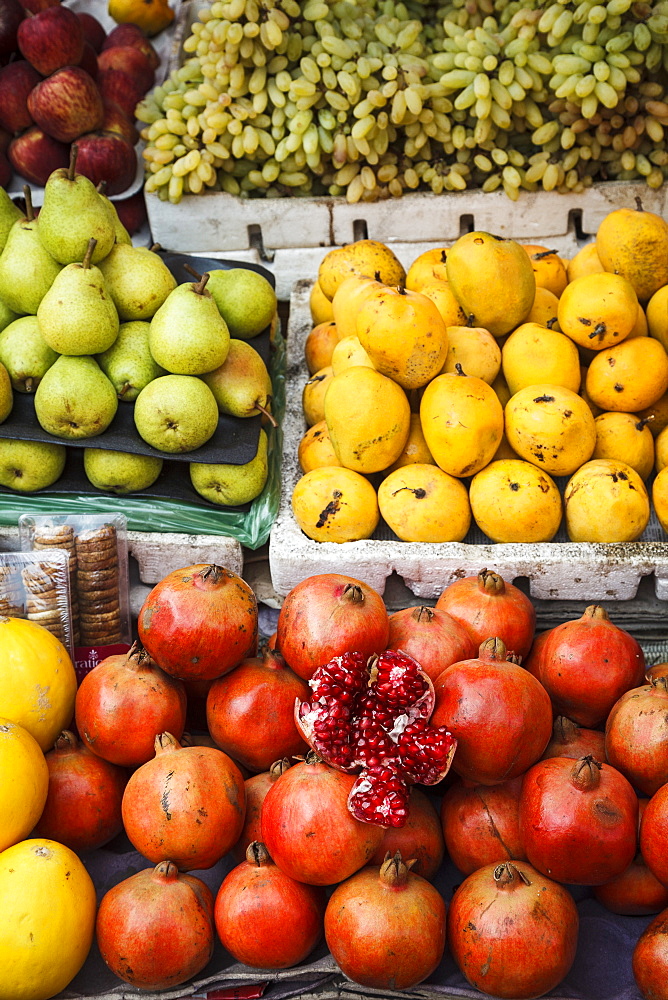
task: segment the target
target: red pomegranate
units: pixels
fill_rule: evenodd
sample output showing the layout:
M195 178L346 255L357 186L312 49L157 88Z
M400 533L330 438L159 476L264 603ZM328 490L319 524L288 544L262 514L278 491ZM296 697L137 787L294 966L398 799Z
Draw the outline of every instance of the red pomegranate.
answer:
M668 841L668 784L664 784L651 798L644 811L640 825L639 843L641 852L646 864L654 875L664 886L668 887L668 853L665 848Z
M599 885L621 874L634 860L637 842L638 802L635 792L627 780L611 766L600 763L589 755L575 762L569 757L556 757L541 761L533 766L524 777L520 801L520 832L528 860L534 867L560 882L584 885Z
M268 791L281 774L291 766L291 762L286 758L273 762L269 770L247 778L244 783L246 808L244 824L238 840L231 850L233 855L239 864L245 860L248 846L253 842L261 840L261 813L264 800Z
M264 969L285 969L302 962L316 946L322 937L326 897L324 889L293 880L274 864L265 846L259 842L252 842L247 849L246 859L228 874L221 885L215 901L214 921L221 943L236 960L252 967Z
M277 629L278 648L291 668L302 678L309 680L316 669L333 658L351 650L359 651L365 658L386 648L388 643L389 625L386 608L380 595L368 585L354 578L337 574L322 574L309 577L294 587L286 597L279 614Z
M441 806L441 819L446 847L450 858L460 871L467 875L486 865L507 860L526 859L519 829L519 800L522 778L518 777L507 782L493 786L475 785L459 780L444 795Z
M211 867L231 849L238 839L244 823L245 806L243 778L233 761L221 751L205 747L183 747L170 733L162 733L155 740L155 757L134 772L128 781L122 803L123 820L126 832L134 847L150 861L172 860L181 870L204 869Z
M414 658L433 682L445 668L455 662L475 656L476 646L466 628L445 611L425 606L417 606L401 610L389 616L389 629L388 648L400 650Z
M668 1000L668 909L664 909L649 925L640 936L633 952L632 961L633 974L644 1000Z
M309 752L305 761L292 766L276 780L266 795L262 808L261 820L262 840L274 861L286 875L298 881L313 885L332 885L347 878L369 861L385 833L382 827L358 821L351 814L346 803L356 778L326 765L314 752Z
M571 968L576 954L579 921L577 908L572 897L566 889L546 877L523 860L498 864L489 864L470 874L456 890L451 902L447 922L448 943L455 962L471 985L492 996L520 1000L539 997L558 985Z
M613 706L607 719L605 733L605 748L608 761L622 773L634 786L650 797L668 780L668 676L655 676L650 679L648 684L632 689L623 694Z
M402 857L414 861L411 870L429 881L433 881L441 865L444 855L444 839L439 816L430 798L417 787L413 787L410 792L408 817L403 827L386 829L384 835L369 864L380 866L388 853L392 858L398 850Z
M138 617L138 634L144 646L162 669L181 680L207 680L222 676L248 656L254 654L257 640L257 601L251 588L235 573L215 565L198 564L169 574L153 588L145 600Z
M630 866L618 877L594 888L594 894L597 900L610 911L618 914L631 916L646 915L657 913L668 907L668 889L657 880L645 863L639 851Z
M199 878L179 872L176 865L170 861L163 861L154 869L145 869L117 884L104 895L97 914L96 931L97 942L104 961L114 974L126 982L146 990L166 990L185 982L203 969L212 957L214 944L212 892Z
M135 768L153 758L156 735L164 731L172 732L180 739L184 728L186 716L186 694L182 683L162 671L149 657L139 644L135 644L126 657L113 656L104 660L84 677L77 691L75 703L75 722L80 738L93 753L114 764Z
M550 695L556 713L565 715L582 726L592 728L603 722L618 698L627 691L641 684L644 676L644 658L641 647L630 634L614 625L603 608L593 605L586 609L581 618L567 622L553 629L542 650L539 679Z
M538 678L540 677L540 666L542 661L543 651L548 638L552 631L551 629L536 634L528 656L522 661L522 665L531 673Z
M437 967L443 955L446 935L446 905L440 893L426 880L410 871L411 862L403 863L398 852L394 857L386 859L380 868L370 867L358 872L335 889L327 905L325 916L325 936L330 952L345 975L362 986L383 990L410 989L427 978Z
M508 650L525 657L531 648L535 629L535 610L529 598L514 585L503 580L501 576L485 569L480 572L477 577L468 577L455 581L444 590L436 604L436 608L445 611L465 626L473 638L476 647L493 635L501 638Z
M295 700L306 701L310 692L308 684L290 669L281 655L274 650L266 649L261 657L247 658L229 673L213 682L207 698L207 723L209 731L218 746L236 760L253 772L265 771L277 758L304 755L307 745L295 723L294 714Z
M569 757L573 759L579 759L590 754L598 760L605 760L605 736L602 731L579 727L574 721L563 716L557 716L554 720L552 737L542 756L542 760L551 757Z
M664 677L664 676L668 677L668 663L664 662L661 662L648 667L646 669L645 677L648 681L652 678Z
M76 852L85 852L101 847L122 831L121 803L127 779L125 770L93 754L69 731L63 731L56 741L54 749L45 754L49 775L48 793L43 812L33 832L34 836L58 841Z
M446 727L457 740L457 749L453 762L453 770L471 782L490 785L505 782L521 774L539 758L549 740L552 727L552 713L549 697L539 682L528 671L506 659L506 647L499 638L489 639L481 645L478 658L454 664L442 672L435 686L436 704L431 721L433 725Z
M360 653L346 653L316 670L310 682L312 693L310 703L302 702L296 708L296 722L310 746L326 761L340 770L359 773L350 795L349 806L355 818L387 827L404 825L408 812L409 788L414 783L437 784L448 771L457 743L446 729L429 726L434 700L433 684L414 659L401 652L386 650L367 663Z

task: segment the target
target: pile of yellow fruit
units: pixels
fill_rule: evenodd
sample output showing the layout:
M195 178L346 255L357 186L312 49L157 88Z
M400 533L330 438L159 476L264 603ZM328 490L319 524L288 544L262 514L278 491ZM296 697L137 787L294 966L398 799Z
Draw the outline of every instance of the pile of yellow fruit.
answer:
M449 248L432 249L420 255L406 271L388 246L366 239L330 251L323 260L309 300L314 326L304 345L310 377L303 390L303 409L308 428L299 445L299 461L304 474L294 489L291 506L302 530L313 540L341 542L371 537L381 517L402 541L461 541L474 520L485 535L498 543L551 541L564 521L571 541L621 542L637 540L649 522L652 507L646 482L655 470L651 498L661 527L668 529L668 223L639 207L612 211L600 225L596 238L568 261L547 247L526 245L483 232L466 233ZM569 477L561 490L554 477Z

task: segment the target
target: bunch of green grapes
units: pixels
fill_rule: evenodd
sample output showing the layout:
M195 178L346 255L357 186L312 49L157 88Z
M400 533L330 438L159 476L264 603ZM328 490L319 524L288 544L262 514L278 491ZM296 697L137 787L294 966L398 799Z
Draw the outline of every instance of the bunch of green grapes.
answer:
M627 0L579 0L453 0L445 4L406 0L217 0L200 12L184 45L187 61L139 105L138 116L145 123L147 190L170 202L211 187L244 197L330 194L354 202L396 197L413 190L460 191L476 186L488 191L503 189L514 200L522 190L582 191L596 179L644 177L651 187L660 187L668 171L664 129L668 122L664 80L668 63L668 0L643 5Z

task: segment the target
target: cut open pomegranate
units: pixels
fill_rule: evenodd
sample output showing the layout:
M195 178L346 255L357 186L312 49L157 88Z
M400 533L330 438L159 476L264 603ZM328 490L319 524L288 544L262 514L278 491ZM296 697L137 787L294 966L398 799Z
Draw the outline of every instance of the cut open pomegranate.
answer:
M335 657L327 664L317 669L309 682L313 694L310 702L296 702L296 723L310 746L330 765L348 773L359 773L349 797L348 807L356 819L387 827L403 826L407 818L410 787L414 783L435 784L447 774L456 746L456 739L443 727L431 727L429 722L434 706L434 689L430 679L413 658L400 651L388 650L367 660L362 653L351 652Z

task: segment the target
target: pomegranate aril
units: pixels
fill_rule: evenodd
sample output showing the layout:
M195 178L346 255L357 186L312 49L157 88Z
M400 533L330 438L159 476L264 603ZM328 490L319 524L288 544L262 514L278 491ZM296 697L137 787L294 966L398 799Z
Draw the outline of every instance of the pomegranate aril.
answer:
M348 804L353 816L361 821L387 827L399 827L404 825L408 815L410 788L397 771L389 767L367 768L359 775L349 795Z
M443 727L433 727L422 722L409 725L399 739L398 746L402 769L413 781L428 785L437 783L447 774L456 746L456 739Z

